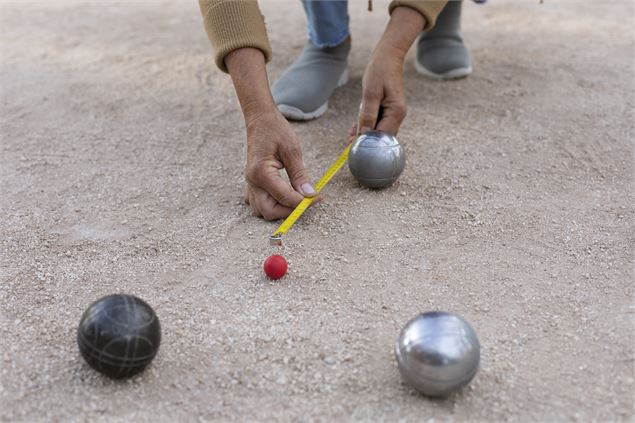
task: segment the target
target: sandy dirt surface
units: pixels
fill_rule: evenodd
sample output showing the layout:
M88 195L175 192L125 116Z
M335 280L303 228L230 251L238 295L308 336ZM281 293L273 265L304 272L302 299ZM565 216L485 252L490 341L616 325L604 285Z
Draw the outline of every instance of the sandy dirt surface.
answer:
M465 5L464 30L475 62L475 74L464 80L446 83L427 80L414 72L411 52L404 71L410 113L399 135L409 157L401 181L385 191L363 190L346 170L328 187L326 200L308 212L288 235L283 253L290 262L290 275L275 283L264 280L260 263L275 250L266 241L276 224L256 219L241 201L245 147L243 123L229 78L215 69L196 1L1 3L0 419L4 421L410 421L633 421L635 388L633 252L634 5L631 0L602 2L504 1ZM418 312L437 309L457 312L474 325L482 343L482 367L471 386L443 401L426 400L401 383L392 350L400 327ZM137 294L154 306L163 326L163 345L147 372L127 382L112 382L92 371L79 356L75 336L80 315L93 300L115 291ZM339 154L357 110L364 65L387 20L387 1L375 1L375 12L367 13L364 1L351 4L353 43L350 84L336 92L327 114L314 122L293 125L301 140L307 165L317 178ZM305 19L299 2L265 0L263 7L276 57L268 67L272 81L298 55L304 42Z

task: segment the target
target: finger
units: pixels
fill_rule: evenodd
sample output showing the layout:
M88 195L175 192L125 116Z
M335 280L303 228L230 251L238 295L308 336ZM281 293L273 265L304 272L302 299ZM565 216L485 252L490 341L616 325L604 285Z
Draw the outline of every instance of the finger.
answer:
M377 124L377 130L393 135L397 135L400 126L400 122L393 118L386 117Z
M362 134L375 128L381 101L381 96L373 93L365 93L360 110L358 122L358 134Z
M314 205L318 204L323 201L325 197L324 196L323 194L317 194L319 195L315 196L313 200L309 206L310 207L314 206Z
M317 194L313 186L311 185L308 173L304 165L300 148L298 145L294 145L280 150L280 155L290 181L295 190L307 197L311 197Z
M292 208L286 207L280 204L265 191L257 188L253 190L253 198L257 205L262 217L266 220L275 220L287 217L293 210Z
M295 207L304 197L298 192L281 177L277 168L266 164L262 164L252 171L247 171L247 177L253 188L260 188L268 193L279 203L286 207Z
M399 105L392 105L394 106L384 108L384 113L382 118L377 124L376 129L393 135L397 134L402 123L405 118L406 114L406 110L405 106Z
M253 215L257 217L262 217L262 215L259 210L258 205L254 200L254 198L253 194L251 190L249 190L248 195L248 202Z
M357 128L358 124L356 123L354 123L349 130L349 137L353 137L357 135Z
M260 187L269 194L280 204L285 207L293 208L302 201L304 197L290 186L281 176L276 176L270 178L263 182L263 183Z
M243 199L246 204L250 204L249 197L249 190L248 185L247 185L243 187Z

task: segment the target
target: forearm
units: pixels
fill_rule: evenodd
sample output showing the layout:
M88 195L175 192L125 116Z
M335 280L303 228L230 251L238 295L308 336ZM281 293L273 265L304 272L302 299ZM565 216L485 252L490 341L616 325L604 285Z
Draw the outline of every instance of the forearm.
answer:
M408 50L422 30L426 26L426 21L424 16L415 10L409 7L398 7L393 10L390 20L375 51L380 51L393 57L397 57L403 61Z
M264 54L259 49L251 48L243 48L232 51L225 58L225 64L231 76L247 126L252 121L263 114L274 112L277 110L270 91L266 71Z

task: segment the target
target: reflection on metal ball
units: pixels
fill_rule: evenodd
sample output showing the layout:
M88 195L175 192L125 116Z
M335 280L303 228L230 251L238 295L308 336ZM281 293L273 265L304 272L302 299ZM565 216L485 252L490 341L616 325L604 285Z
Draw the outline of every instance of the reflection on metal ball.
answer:
M476 334L472 327L464 320L458 316L447 312L427 312L419 315L407 323L400 333L396 346L395 352L399 370L403 380L422 394L433 397L444 397L468 384L478 371L480 356L480 345Z
M391 185L400 177L405 165L405 151L394 136L380 131L373 130L362 135L355 141L351 147L348 160L350 170L354 177L363 185L370 188L383 188Z

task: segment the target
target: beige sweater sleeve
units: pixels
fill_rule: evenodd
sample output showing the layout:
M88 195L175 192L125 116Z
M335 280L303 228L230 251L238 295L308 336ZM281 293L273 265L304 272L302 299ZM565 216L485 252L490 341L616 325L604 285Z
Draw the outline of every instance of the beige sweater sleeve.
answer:
M389 6L389 14L396 8L402 6L409 7L421 13L425 18L426 22L424 30L430 30L435 24L437 17L447 3L447 0L443 1L435 0L393 0Z
M225 56L232 51L240 48L251 47L259 49L264 53L266 63L271 59L272 51L267 35L264 20L256 0L199 0L200 9L203 16L204 24L209 39L214 49L216 65L223 71L227 72L224 60ZM438 0L394 0L390 3L389 10L390 14L396 8L402 6L411 8L422 14L426 20L425 31L434 26L437 17L447 2Z
M260 49L263 53L267 62L271 59L272 52L267 35L264 20L256 0L199 0L200 9L203 16L204 24L208 37L214 49L216 65L223 71L227 72L224 60L225 56L235 49L250 47Z

